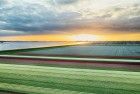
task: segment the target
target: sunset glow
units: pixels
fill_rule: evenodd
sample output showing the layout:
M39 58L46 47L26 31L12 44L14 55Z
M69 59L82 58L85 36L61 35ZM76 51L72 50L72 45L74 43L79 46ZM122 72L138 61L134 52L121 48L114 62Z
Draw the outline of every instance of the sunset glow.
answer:
M47 35L49 34L32 35L16 36L6 36L0 37L0 41L139 41L140 39L140 33L132 33L124 34L120 33L119 35L119 33L111 34L105 34L107 35L103 34L86 34L80 33L82 34L51 34Z
M94 35L88 34L80 34L78 35L74 35L70 37L72 39L70 40L77 41L97 41L97 39L98 37Z

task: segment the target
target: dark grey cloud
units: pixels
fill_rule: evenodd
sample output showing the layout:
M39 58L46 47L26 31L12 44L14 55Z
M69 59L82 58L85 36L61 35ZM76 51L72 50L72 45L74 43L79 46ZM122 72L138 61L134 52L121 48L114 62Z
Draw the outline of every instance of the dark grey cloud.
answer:
M140 31L140 16L136 17L135 17L123 19L117 21L117 20L113 22L111 26L112 26L112 29L116 29L122 31Z
M79 0L52 0L53 2L59 4L64 4L62 5L67 4L71 4L77 2Z
M44 6L37 4L27 4L22 6L20 5L15 5L11 7L6 7L0 10L0 30L13 30L21 32L26 32L27 34L32 33L41 33L39 32L52 33L54 31L56 31L67 28L68 25L67 20L70 23L79 16L80 16L79 13L73 12L67 12L57 13L57 11L52 11L54 10L49 9Z
M5 0L0 0L0 7L1 7L7 3L7 1Z

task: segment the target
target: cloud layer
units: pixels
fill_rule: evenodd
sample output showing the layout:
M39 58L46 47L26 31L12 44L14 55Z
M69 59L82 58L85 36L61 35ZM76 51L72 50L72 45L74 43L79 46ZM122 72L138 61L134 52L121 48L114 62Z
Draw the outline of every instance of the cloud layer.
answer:
M114 31L126 31L124 32L131 31L139 31L140 29L140 1L138 0L129 0L125 3L124 0L97 0L99 1L93 0L0 0L0 36L7 35L31 34L42 33L47 33L64 32L68 31L70 29L79 29L83 27L87 28L87 27L92 29L99 28L106 29Z
M79 0L52 0L53 3L61 4L65 4L63 5L67 4L71 4L77 2Z

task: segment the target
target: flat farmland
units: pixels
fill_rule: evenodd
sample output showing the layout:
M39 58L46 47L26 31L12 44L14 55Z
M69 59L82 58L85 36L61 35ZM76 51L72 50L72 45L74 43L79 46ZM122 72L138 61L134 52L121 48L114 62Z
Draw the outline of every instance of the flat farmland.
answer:
M135 57L139 57L140 55L140 46L138 45L134 46L122 45L114 45L116 46L110 45L109 46L107 45L84 45L80 46L76 46L64 47L49 49L41 49L37 50L29 51L26 52L26 51L22 53L22 51L20 54L38 55L52 55L57 56L55 55L62 56L117 56L128 57L126 56L130 57L128 56Z
M104 70L86 69L66 68L51 67L37 66L25 65L5 64L0 64L0 90L4 90L11 91L28 94L139 94L140 92L140 73L138 72L122 71Z

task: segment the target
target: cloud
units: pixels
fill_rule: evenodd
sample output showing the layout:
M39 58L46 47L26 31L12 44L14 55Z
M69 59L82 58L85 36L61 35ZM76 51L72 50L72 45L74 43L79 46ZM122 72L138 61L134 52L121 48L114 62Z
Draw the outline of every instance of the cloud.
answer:
M124 2L121 0L115 0L117 1L111 0L107 0L109 1L103 0L96 1L94 0L21 0L23 1L17 0L0 0L0 36L2 35L25 34L46 33L54 33L59 31L66 32L72 29L88 28L89 27L92 29L100 28L102 29L106 29L114 31L120 30L118 31L132 31L130 30L136 31L140 30L140 4L139 0L131 0L128 2ZM101 6L103 7L98 7Z
M65 28L66 25L65 25L67 21L71 22L73 19L78 17L79 15L78 13L74 12L65 12L59 13L56 11L55 10L46 8L46 6L43 6L39 4L29 3L28 3L21 5L17 5L14 3L16 5L9 7L5 7L4 9L0 10L1 14L0 15L0 21L1 21L0 25L0 29L5 30L10 30L21 31L29 33L35 33L44 32L48 32L48 33L53 31Z
M6 4L6 0L1 0L0 2L0 6L4 6L2 5Z
M140 29L140 6L139 6L140 4L131 4L133 5L118 7L113 7L107 10L102 12L102 13L99 17L105 20L105 22L108 26L108 28L113 29L119 30L122 31L120 30L124 31L122 30L128 31L126 30L131 31L131 30L135 31L139 31Z
M12 30L0 30L0 34L1 36L5 36L18 35L16 34L21 35L23 35L25 33L20 31L21 32L17 31L13 30L15 31Z
M64 4L71 4L77 2L79 0L52 0L53 2L54 3L66 5Z

